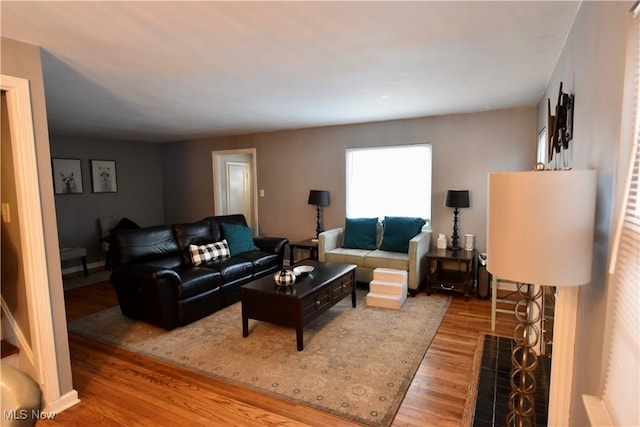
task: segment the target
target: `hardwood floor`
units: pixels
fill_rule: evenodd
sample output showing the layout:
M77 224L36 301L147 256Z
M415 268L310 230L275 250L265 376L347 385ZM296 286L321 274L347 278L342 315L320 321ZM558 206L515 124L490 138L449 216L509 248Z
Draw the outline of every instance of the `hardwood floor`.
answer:
M87 425L130 426L134 425L145 426L183 425L200 426L354 426L358 424L315 410L244 389L71 334L70 347L74 387L78 392L81 400L79 404L59 414L46 424L83 427ZM490 333L491 301L477 300L474 295L467 303L463 297L453 297L450 307L417 373L393 422L392 426L456 426L461 425L479 334ZM110 285L106 282L65 292L68 321L117 304L115 296ZM514 315L499 313L495 334L511 336L515 323Z

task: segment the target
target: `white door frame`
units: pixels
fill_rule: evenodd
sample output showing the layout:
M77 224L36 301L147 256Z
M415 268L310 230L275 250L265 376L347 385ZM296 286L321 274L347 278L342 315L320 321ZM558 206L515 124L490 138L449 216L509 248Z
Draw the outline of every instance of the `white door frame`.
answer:
M1 89L6 91L8 115L11 132L17 203L16 207L20 220L20 236L22 251L22 259L28 305L28 313L31 342L31 348L26 350L31 357L34 378L42 388L45 410L58 412L78 402L76 391L64 396L60 395L59 385L60 381L57 363L57 357L47 264L47 257L60 255L46 253L35 142L29 80L2 75L0 85Z
M254 235L259 235L258 206L257 173L257 157L255 148L246 148L248 149L225 150L212 152L212 158L214 205L214 215L219 215L222 211L222 202L221 195L224 191L221 187L221 179L219 179L220 174L224 174L226 172L219 166L223 157L231 155L245 154L250 156L251 178L252 195L253 224L248 224L253 231Z

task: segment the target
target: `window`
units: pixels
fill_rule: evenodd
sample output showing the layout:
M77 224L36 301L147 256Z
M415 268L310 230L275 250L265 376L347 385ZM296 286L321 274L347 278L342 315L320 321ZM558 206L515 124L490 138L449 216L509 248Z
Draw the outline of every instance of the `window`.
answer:
M633 94L630 119L633 123L629 131L623 133L631 140L629 157L622 153L621 160L629 159L627 177L620 215L613 243L608 294L608 317L606 332L608 339L604 346L605 350L603 366L603 388L600 396L584 396L585 405L592 425L640 425L640 353L640 294L637 287L640 282L640 202L639 198L640 160L640 24L638 17L640 6L636 2L633 28L630 32L630 47L628 56L633 65L629 82L632 86Z
M613 316L611 324L609 347L606 363L607 364L603 394L603 400L615 425L640 425L640 412L638 405L640 398L640 323L640 295L637 290L640 279L640 203L638 199L640 158L639 142L640 136L638 101L640 90L637 67L635 81L636 87L634 136L629 164L629 173L625 189L624 206L616 233L614 251L612 258L610 285L613 293ZM636 59L640 57L640 52L637 51ZM636 32L640 26L636 23Z
M548 163L548 156L547 152L548 148L547 133L547 129L543 128L538 134L537 153L537 162L544 164Z
M426 144L352 149L346 150L346 216L350 218L396 216L408 216L424 218L429 224L431 209L431 144Z

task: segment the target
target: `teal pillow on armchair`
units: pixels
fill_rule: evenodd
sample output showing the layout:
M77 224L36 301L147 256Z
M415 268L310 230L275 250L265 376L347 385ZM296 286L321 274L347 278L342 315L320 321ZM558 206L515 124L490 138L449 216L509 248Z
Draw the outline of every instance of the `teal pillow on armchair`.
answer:
M408 253L409 247L409 241L420 232L426 221L422 218L404 217L385 217L383 224L384 225L383 240L380 246L380 250L405 253Z
M378 218L346 218L343 243L341 247L345 248L362 249L375 250L376 246L377 228Z

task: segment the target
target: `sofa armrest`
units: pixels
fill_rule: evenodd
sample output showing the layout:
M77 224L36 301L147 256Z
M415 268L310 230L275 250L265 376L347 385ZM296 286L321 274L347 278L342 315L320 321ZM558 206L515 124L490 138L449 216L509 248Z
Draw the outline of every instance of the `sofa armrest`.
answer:
M179 275L174 271L167 269L148 265L126 264L118 267L111 273L110 281L115 290L122 313L127 316L148 322L168 330L175 328L178 324L177 312L178 289L182 281Z
M154 280L162 278L172 278L177 281L176 285L181 283L181 278L175 271L161 267L144 264L124 264L114 269L110 275L110 279L112 283L115 281L119 282L123 279L130 280Z
M338 248L341 244L342 240L342 235L344 231L344 228L337 228L325 231L319 234L318 251L318 258L320 262L325 262L325 252Z
M426 278L428 271L428 265L426 255L429 252L432 232L429 230L427 231L423 231L410 240L409 245L409 270L408 287L413 290L417 290L419 286Z
M273 237L254 237L254 243L260 250L277 254L278 269L282 269L284 260L285 248L289 241L287 238Z
M280 254L280 253L284 254L285 247L289 241L285 238L275 237L254 237L254 244L261 250L266 252L270 252Z

